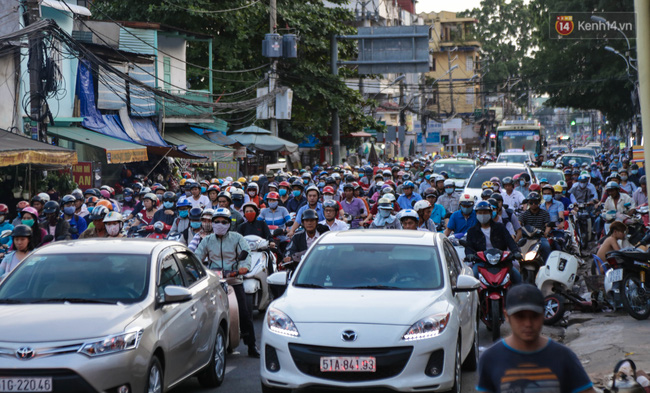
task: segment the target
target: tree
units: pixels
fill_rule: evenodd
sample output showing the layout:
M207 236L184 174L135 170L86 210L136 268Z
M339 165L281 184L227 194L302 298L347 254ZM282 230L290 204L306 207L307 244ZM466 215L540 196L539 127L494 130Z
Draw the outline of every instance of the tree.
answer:
M331 128L331 112L334 107L339 109L342 134L358 131L367 126L376 126L374 120L362 112L363 101L359 94L345 85L343 78L352 76L356 73L343 68L339 77L330 74L330 36L334 34L352 34L356 31L344 22L353 20L354 16L349 10L341 7L327 8L321 0L306 0L297 2L290 0L277 0L277 25L281 33L293 32L299 35L298 59L280 60L278 67L279 84L293 88L292 121L280 121L281 136L291 136L293 140L300 140L309 134L328 135ZM261 51L264 36L269 30L269 11L265 1L253 3L241 0L221 0L217 2L208 0L97 0L93 2L93 13L97 18L108 17L118 20L152 21L214 36L213 68L223 70L238 70L255 68L270 62L262 56ZM214 94L224 93L221 102L235 101L256 96L256 88L268 85L263 81L270 68L263 68L257 71L236 74L214 72ZM255 120L254 111L221 117L230 123L232 129L240 128L251 124ZM186 60L191 63L207 65L207 45L191 45ZM207 87L207 71L188 67L188 80L194 89ZM339 46L340 58L355 58L356 49L354 42L342 42ZM344 4L349 0L333 0L329 3ZM268 122L259 121L258 125L268 128ZM216 11L236 9L225 13Z

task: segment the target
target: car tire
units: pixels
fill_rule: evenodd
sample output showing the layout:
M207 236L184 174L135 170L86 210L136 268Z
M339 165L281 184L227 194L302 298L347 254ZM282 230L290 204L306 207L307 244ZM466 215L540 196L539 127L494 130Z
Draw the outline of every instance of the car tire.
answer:
M479 354L479 350L478 323L479 325L478 314L477 316L474 331L474 337L472 345L472 348L469 353L463 364L463 369L469 371L476 371L478 367Z
M446 393L462 393L462 378L461 371L462 367L461 362L461 350L460 331L459 334L459 339L457 343L455 358L454 375L454 384L450 390Z
M263 383L261 384L262 392L263 393L290 393L292 389L281 388L268 386Z
M164 378L163 369L159 360L155 355L151 361L148 369L145 393L162 393L164 390Z
M225 378L226 364L226 343L227 341L225 333L221 325L218 329L210 361L206 367L198 376L198 380L201 386L205 388L214 388L220 386L223 382Z

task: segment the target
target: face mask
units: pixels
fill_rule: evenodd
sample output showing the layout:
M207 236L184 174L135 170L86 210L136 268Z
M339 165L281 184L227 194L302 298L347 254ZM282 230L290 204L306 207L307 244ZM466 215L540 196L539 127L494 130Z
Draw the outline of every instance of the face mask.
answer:
M32 227L33 226L35 221L32 219L30 219L26 220L25 219L21 220L21 222L22 224L28 226L28 227Z
M628 176L622 176L624 175L620 176L622 181L626 181L628 178Z
M287 190L285 189L279 189L278 192L280 196L285 196L287 194Z
M584 189L585 188L587 187L587 183L584 183L580 182L579 185L579 187Z
M109 236L116 236L119 232L120 228L119 225L105 225L105 228Z
M309 184L309 180L308 179L304 179L303 181L305 185Z
M270 208L272 209L276 209L277 208L279 203L276 201L274 202L270 202L268 203Z
M243 205L244 201L243 199L234 199L233 202L234 206L238 208L239 208Z
M631 170L631 174L635 175L638 174L638 170Z
M201 187L201 193L205 193L207 189L206 187Z
M128 202L132 201L132 196L125 196L124 199L127 203Z
M87 209L89 213L93 213L92 212L94 208L94 206L88 206Z
M167 201L163 203L164 208L169 209L173 207L174 205L174 203L172 202L167 202Z
M445 188L445 192L448 194L452 194L454 192L454 188Z
M249 191L248 194L251 198L254 198L256 194L256 191Z
M332 200L333 198L333 196L331 195L324 195L323 198L324 201Z
M472 213L473 207L469 206L470 207L461 207L461 211L464 215L468 215Z
M64 207L64 214L67 215L73 215L76 209L74 206L70 206L68 207Z
M158 200L161 201L162 201L163 195L161 194L156 194Z
M381 209L379 213L381 217L386 218L390 216L391 212L390 210Z
M520 180L519 184L522 186L526 185L525 184L525 181L524 180Z
M567 193L566 189L565 191L564 189L562 192L563 195Z
M201 226L203 230L207 232L211 232L213 230L212 223L207 223L201 222Z
M499 191L499 186L493 186L493 190L495 191Z
M430 179L431 175L425 175L425 179L428 180Z
M188 198L189 197L191 196L191 191L187 190L186 189L185 194Z
M253 222L256 218L256 213L254 212L249 212L244 214L248 222Z
M552 195L546 194L542 196L545 202L550 202L552 199Z
M323 182L319 182L318 185L319 188L323 188L325 185L325 183Z
M497 214L497 211L492 211L492 217L493 219L496 218Z
M229 224L223 224L219 223L217 224L213 224L213 229L216 234L220 236L222 236L226 234L227 233L230 226Z
M491 219L491 215L487 214L477 214L477 216L476 216L479 223L484 224L488 223Z
M292 191L292 195L295 197L299 197L301 195L301 191L297 190L293 190L295 191Z
M201 227L201 222L199 221L194 221L190 222L190 226L194 229L197 229Z

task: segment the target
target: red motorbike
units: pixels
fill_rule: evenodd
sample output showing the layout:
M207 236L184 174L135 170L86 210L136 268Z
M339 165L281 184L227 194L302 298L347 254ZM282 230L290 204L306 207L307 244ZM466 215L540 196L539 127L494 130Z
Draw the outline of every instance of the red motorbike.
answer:
M468 255L466 259L478 264L478 276L481 286L479 289L479 301L480 317L492 334L493 341L497 341L500 337L500 327L505 319L503 313L505 306L505 299L507 291L512 285L511 278L509 272L512 267L512 262L515 255L507 251L503 251L496 249L490 249L483 252L477 252L473 255Z

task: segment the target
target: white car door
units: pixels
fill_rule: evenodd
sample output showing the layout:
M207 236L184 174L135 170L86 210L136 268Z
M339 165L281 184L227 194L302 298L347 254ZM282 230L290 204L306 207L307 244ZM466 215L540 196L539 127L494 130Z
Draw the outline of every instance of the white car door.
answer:
M474 325L476 323L474 315L473 298L474 292L458 292L453 295L453 299L456 309L460 312L460 317L462 340L463 350L463 358L471 347L473 337ZM444 242L444 252L451 285L455 287L457 278L461 274L466 274L465 268L460 261L455 250L450 242L446 240ZM469 274L472 274L471 269L466 268L470 270Z

